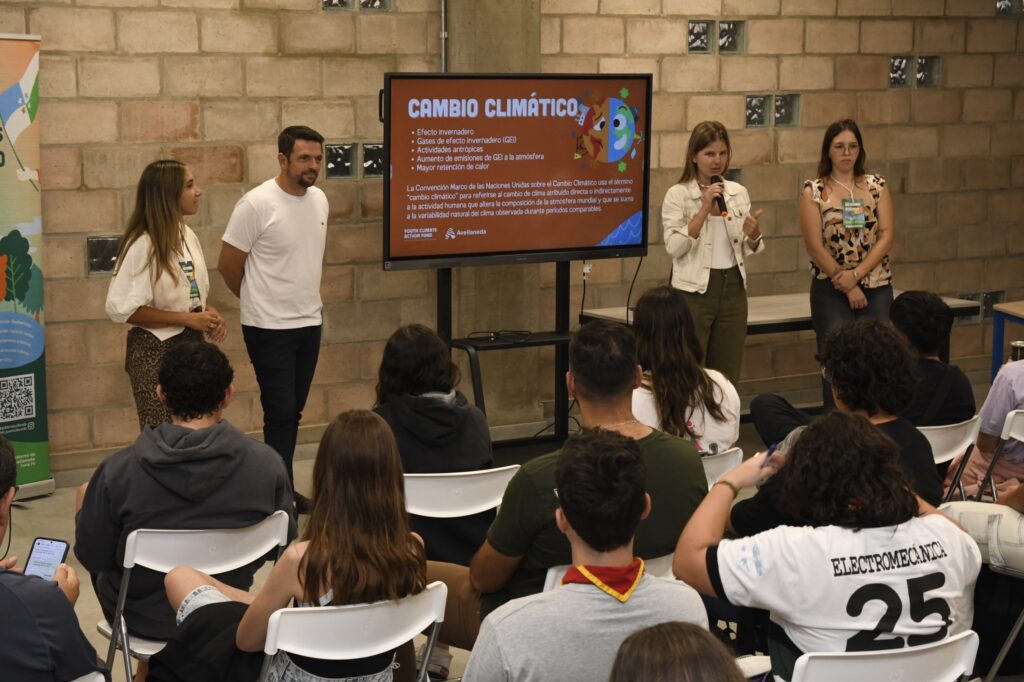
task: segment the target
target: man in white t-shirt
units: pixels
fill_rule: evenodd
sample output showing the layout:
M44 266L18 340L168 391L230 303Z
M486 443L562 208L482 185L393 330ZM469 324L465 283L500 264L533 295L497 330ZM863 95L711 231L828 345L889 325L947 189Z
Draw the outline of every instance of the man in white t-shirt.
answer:
M292 462L299 423L317 364L322 324L320 287L329 205L324 192L314 186L320 171L323 155L323 136L307 126L289 126L278 136L280 174L247 192L235 206L225 231L218 268L229 289L240 298L243 336L260 387L264 421L264 440L280 454L293 481ZM296 508L304 513L308 500L295 492Z

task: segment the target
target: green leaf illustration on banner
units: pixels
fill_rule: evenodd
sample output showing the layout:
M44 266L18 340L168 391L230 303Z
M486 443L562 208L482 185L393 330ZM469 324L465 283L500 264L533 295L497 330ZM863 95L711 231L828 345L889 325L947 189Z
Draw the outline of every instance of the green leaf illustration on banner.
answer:
M7 262L4 272L6 283L6 290L4 300L13 302L15 311L18 309L18 300L23 303L29 287L29 282L32 274L31 269L33 265L32 259L29 254L30 242L23 237L19 230L15 229L0 239L0 254L7 255Z
M44 299L43 288L43 274L40 269L36 264L32 264L30 271L30 277L27 290L23 299L23 303L27 311L32 314L37 322L39 321L39 315L43 308Z

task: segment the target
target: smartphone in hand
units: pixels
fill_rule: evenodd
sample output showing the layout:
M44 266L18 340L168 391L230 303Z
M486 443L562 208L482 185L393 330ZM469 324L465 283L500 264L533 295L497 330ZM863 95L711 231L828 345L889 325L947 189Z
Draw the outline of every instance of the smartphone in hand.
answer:
M35 575L52 581L59 565L65 561L69 547L69 543L65 541L56 539L37 537L34 541L30 552L24 567L24 575Z

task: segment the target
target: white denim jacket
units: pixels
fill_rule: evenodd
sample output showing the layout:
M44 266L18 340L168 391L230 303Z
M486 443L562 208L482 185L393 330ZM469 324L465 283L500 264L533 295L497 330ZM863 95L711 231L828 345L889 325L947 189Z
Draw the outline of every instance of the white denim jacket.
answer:
M675 184L667 191L662 208L662 218L666 251L673 259L672 286L683 291L705 293L709 281L712 257L713 238L706 222L697 238L690 237L687 228L689 221L699 212L702 201L701 192L696 179L683 184ZM764 239L751 249L742 230L743 223L750 211L750 200L746 189L741 184L725 180L724 197L729 214L725 224L745 286L747 278L744 261L746 255L763 252L765 246Z

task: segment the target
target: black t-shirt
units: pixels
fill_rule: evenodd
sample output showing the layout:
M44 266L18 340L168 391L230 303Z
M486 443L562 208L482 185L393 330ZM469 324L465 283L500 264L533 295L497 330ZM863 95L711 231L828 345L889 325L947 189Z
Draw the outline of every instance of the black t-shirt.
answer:
M96 652L81 630L72 606L63 592L54 583L35 576L25 576L0 569L0 669L0 678L22 682L48 682L72 680L92 672L105 672L97 664Z
M973 390L970 380L958 367L934 359L920 358L918 366L919 380L912 403L903 411L902 416L916 426L933 426L953 424L968 420L976 414L976 404ZM932 403L937 400L938 404L932 410ZM927 418L930 409L932 412L931 417Z
M900 417L877 426L901 447L900 461L910 477L915 492L928 503L936 506L940 504L943 491L942 483L936 470L930 444L914 425L904 418ZM780 477L776 476L768 480L753 497L737 503L731 510L730 519L736 534L740 536L751 535L783 525L796 525L795 520L779 511L777 501L781 487Z

